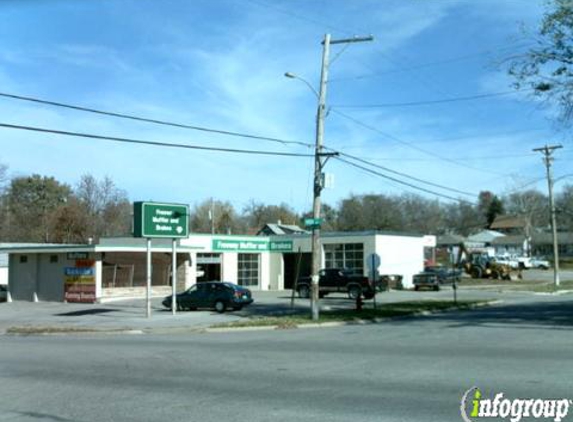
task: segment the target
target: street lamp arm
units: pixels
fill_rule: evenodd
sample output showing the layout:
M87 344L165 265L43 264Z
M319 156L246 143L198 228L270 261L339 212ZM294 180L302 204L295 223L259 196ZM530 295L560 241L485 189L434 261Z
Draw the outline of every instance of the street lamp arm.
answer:
M297 79L301 81L308 86L311 91L313 92L317 99L321 97L320 96L316 89L305 79L295 74L290 72L286 72L284 75L285 77L293 79Z

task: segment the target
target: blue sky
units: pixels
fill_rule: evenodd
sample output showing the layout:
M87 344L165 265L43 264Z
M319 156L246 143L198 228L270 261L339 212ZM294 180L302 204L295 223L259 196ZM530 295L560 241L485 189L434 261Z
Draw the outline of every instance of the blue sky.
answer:
M0 5L0 92L22 95L163 120L309 143L314 143L316 98L303 82L283 77L286 70L298 74L318 89L322 39L327 32L335 39L372 34L375 42L332 47L327 102L330 109L326 122L325 145L431 183L474 194L487 188L501 195L539 178L530 186L546 191L541 155L530 150L541 145L560 143L565 147L556 153L555 176L567 174L569 138L551 122L555 112L522 93L474 100L406 107L396 103L438 100L511 91L503 62L532 44L521 29L522 25L533 33L543 14L544 1L526 0L242 0L161 0L81 1L65 0L3 0ZM0 163L8 164L11 177L40 173L74 185L85 172L100 178L108 175L135 200L154 200L194 204L208 198L228 200L240 211L251 199L266 203L286 202L299 212L311 208L313 158L268 157L149 147L0 129L1 142ZM220 147L313 153L305 147L225 136L135 122L0 98L0 122L129 138ZM323 191L323 201L334 204L350 194L376 193L397 194L405 192L429 195L331 159L326 170L335 176L335 188ZM465 196L388 173L411 184L451 196Z

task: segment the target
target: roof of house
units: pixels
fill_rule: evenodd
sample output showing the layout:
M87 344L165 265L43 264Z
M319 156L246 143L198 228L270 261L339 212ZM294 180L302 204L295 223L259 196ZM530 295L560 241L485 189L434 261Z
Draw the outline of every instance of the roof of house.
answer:
M258 231L257 236L262 234L267 235L278 235L301 234L307 234L311 232L303 229L296 225L290 225L275 223L268 223L262 228Z
M490 230L484 230L480 232L468 237L467 240L470 242L480 242L487 243L492 241L496 238L501 236L505 236L504 234L496 231Z
M437 236L437 238L436 243L438 247L440 246L459 245L463 243L465 239L464 237L459 235L453 234L444 234L446 235L441 235Z
M523 228L527 226L527 220L525 217L521 216L504 215L496 216L496 217L490 226L491 229L510 229Z

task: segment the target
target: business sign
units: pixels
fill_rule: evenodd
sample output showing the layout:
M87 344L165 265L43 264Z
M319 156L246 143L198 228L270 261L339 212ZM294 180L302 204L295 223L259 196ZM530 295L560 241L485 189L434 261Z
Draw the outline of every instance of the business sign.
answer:
M277 252L292 251L293 247L293 241L280 241L258 240L219 239L212 239L212 251L225 252L225 251L234 252L264 252L268 251L273 252Z
M64 297L67 302L92 303L96 301L96 294L95 271L95 267L67 267L64 269L65 281Z
M67 259L69 260L88 259L88 252L68 252L67 255Z
M134 202L134 237L155 238L184 238L188 237L189 231L189 210L187 205L146 202Z
M285 252L292 251L293 249L293 242L291 241L270 241L269 244L269 250L272 252Z

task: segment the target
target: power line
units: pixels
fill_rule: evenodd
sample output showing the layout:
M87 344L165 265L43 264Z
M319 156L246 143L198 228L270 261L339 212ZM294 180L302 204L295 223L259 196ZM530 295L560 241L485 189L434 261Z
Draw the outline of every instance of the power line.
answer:
M0 92L0 96L8 98L26 101L59 107L67 108L79 111L94 113L107 116L129 119L148 123L172 126L179 128L196 130L199 127L179 123L169 122L109 111L104 111L70 104L66 104L54 101ZM161 146L178 147L181 145L167 143L133 140L126 138L109 137L105 136L49 129L37 128L26 126L9 125L5 124L3 127L15 129L30 130L63 135L88 137L94 139L99 139L120 141L136 141L136 143L145 143L150 145ZM351 158L395 174L426 184L466 195L473 195L433 183L425 181L409 175L365 161L360 158L345 154L349 158ZM238 135L251 138L269 140L282 143L294 143L310 147L313 145L300 142L280 140L275 138L241 134L227 131L203 128L199 128L199 130L210 131L221 134L229 134ZM198 146L189 146L189 148L211 150L215 151L240 153L241 151L263 154L279 155L278 152L253 152L253 150L242 150L223 148L213 148ZM311 155L297 154L279 153L285 156L309 156Z
M164 147L179 148L220 152L260 155L284 156L295 157L314 157L314 154L303 154L272 151L236 149L211 147L195 145L182 144L143 140L129 138L115 137L91 134L51 129L28 126L8 124L9 123L0 123L0 127L10 129L30 131L75 137L79 137L117 142Z
M358 125L387 137L387 138L397 142L428 155L432 156L440 160L454 164L458 166L485 173L491 174L495 174L501 176L507 176L507 174L500 173L490 170L486 170L482 168L473 167L466 164L463 164L455 160L450 159L441 156L425 149L417 146L410 142L405 141L384 132L375 127L369 125L361 121L338 110L332 110L332 112L341 116L353 122Z
M0 92L0 97L8 98L47 105L108 116L161 125L212 133L229 136L239 137L280 143L285 145L290 144L314 148L312 144L303 142L263 136L242 133L199 126L148 118L127 114L96 109L37 98Z
M400 180L363 166L339 157L333 157L337 160L364 171L392 181L409 187L413 189L417 190L447 199L462 203L467 203L473 205L477 205L470 201L464 200L447 195L414 185Z
M501 154L503 155L480 156L464 157L460 157L464 159L468 159L473 161L478 160L488 160L504 158L518 158L535 157L535 154ZM414 162L427 162L434 160L430 158L400 158L401 162L407 161ZM396 161L396 158L382 157L369 157L367 158L373 161ZM359 158L366 159L361 157Z
M514 90L512 91L508 91L486 94L481 94L469 96L455 97L443 99L422 101L395 103L387 103L363 105L333 105L332 108L379 108L402 107L418 106L439 104L446 103L476 100L509 95L516 94L526 90L518 91ZM527 89L530 91L534 89Z
M474 59L485 55L489 55L496 52L510 49L514 49L532 46L535 43L526 43L519 45L513 45L486 50L472 54L463 55L419 64L377 72L373 72L368 74L336 78L331 79L331 82L368 79L381 77L385 75L413 71L430 67Z
M398 171L376 164L355 156L341 152L339 152L340 155L357 161L370 166L398 175L431 186L456 193L457 193L472 197L478 196L475 194L459 190L442 185L438 184L414 177Z

